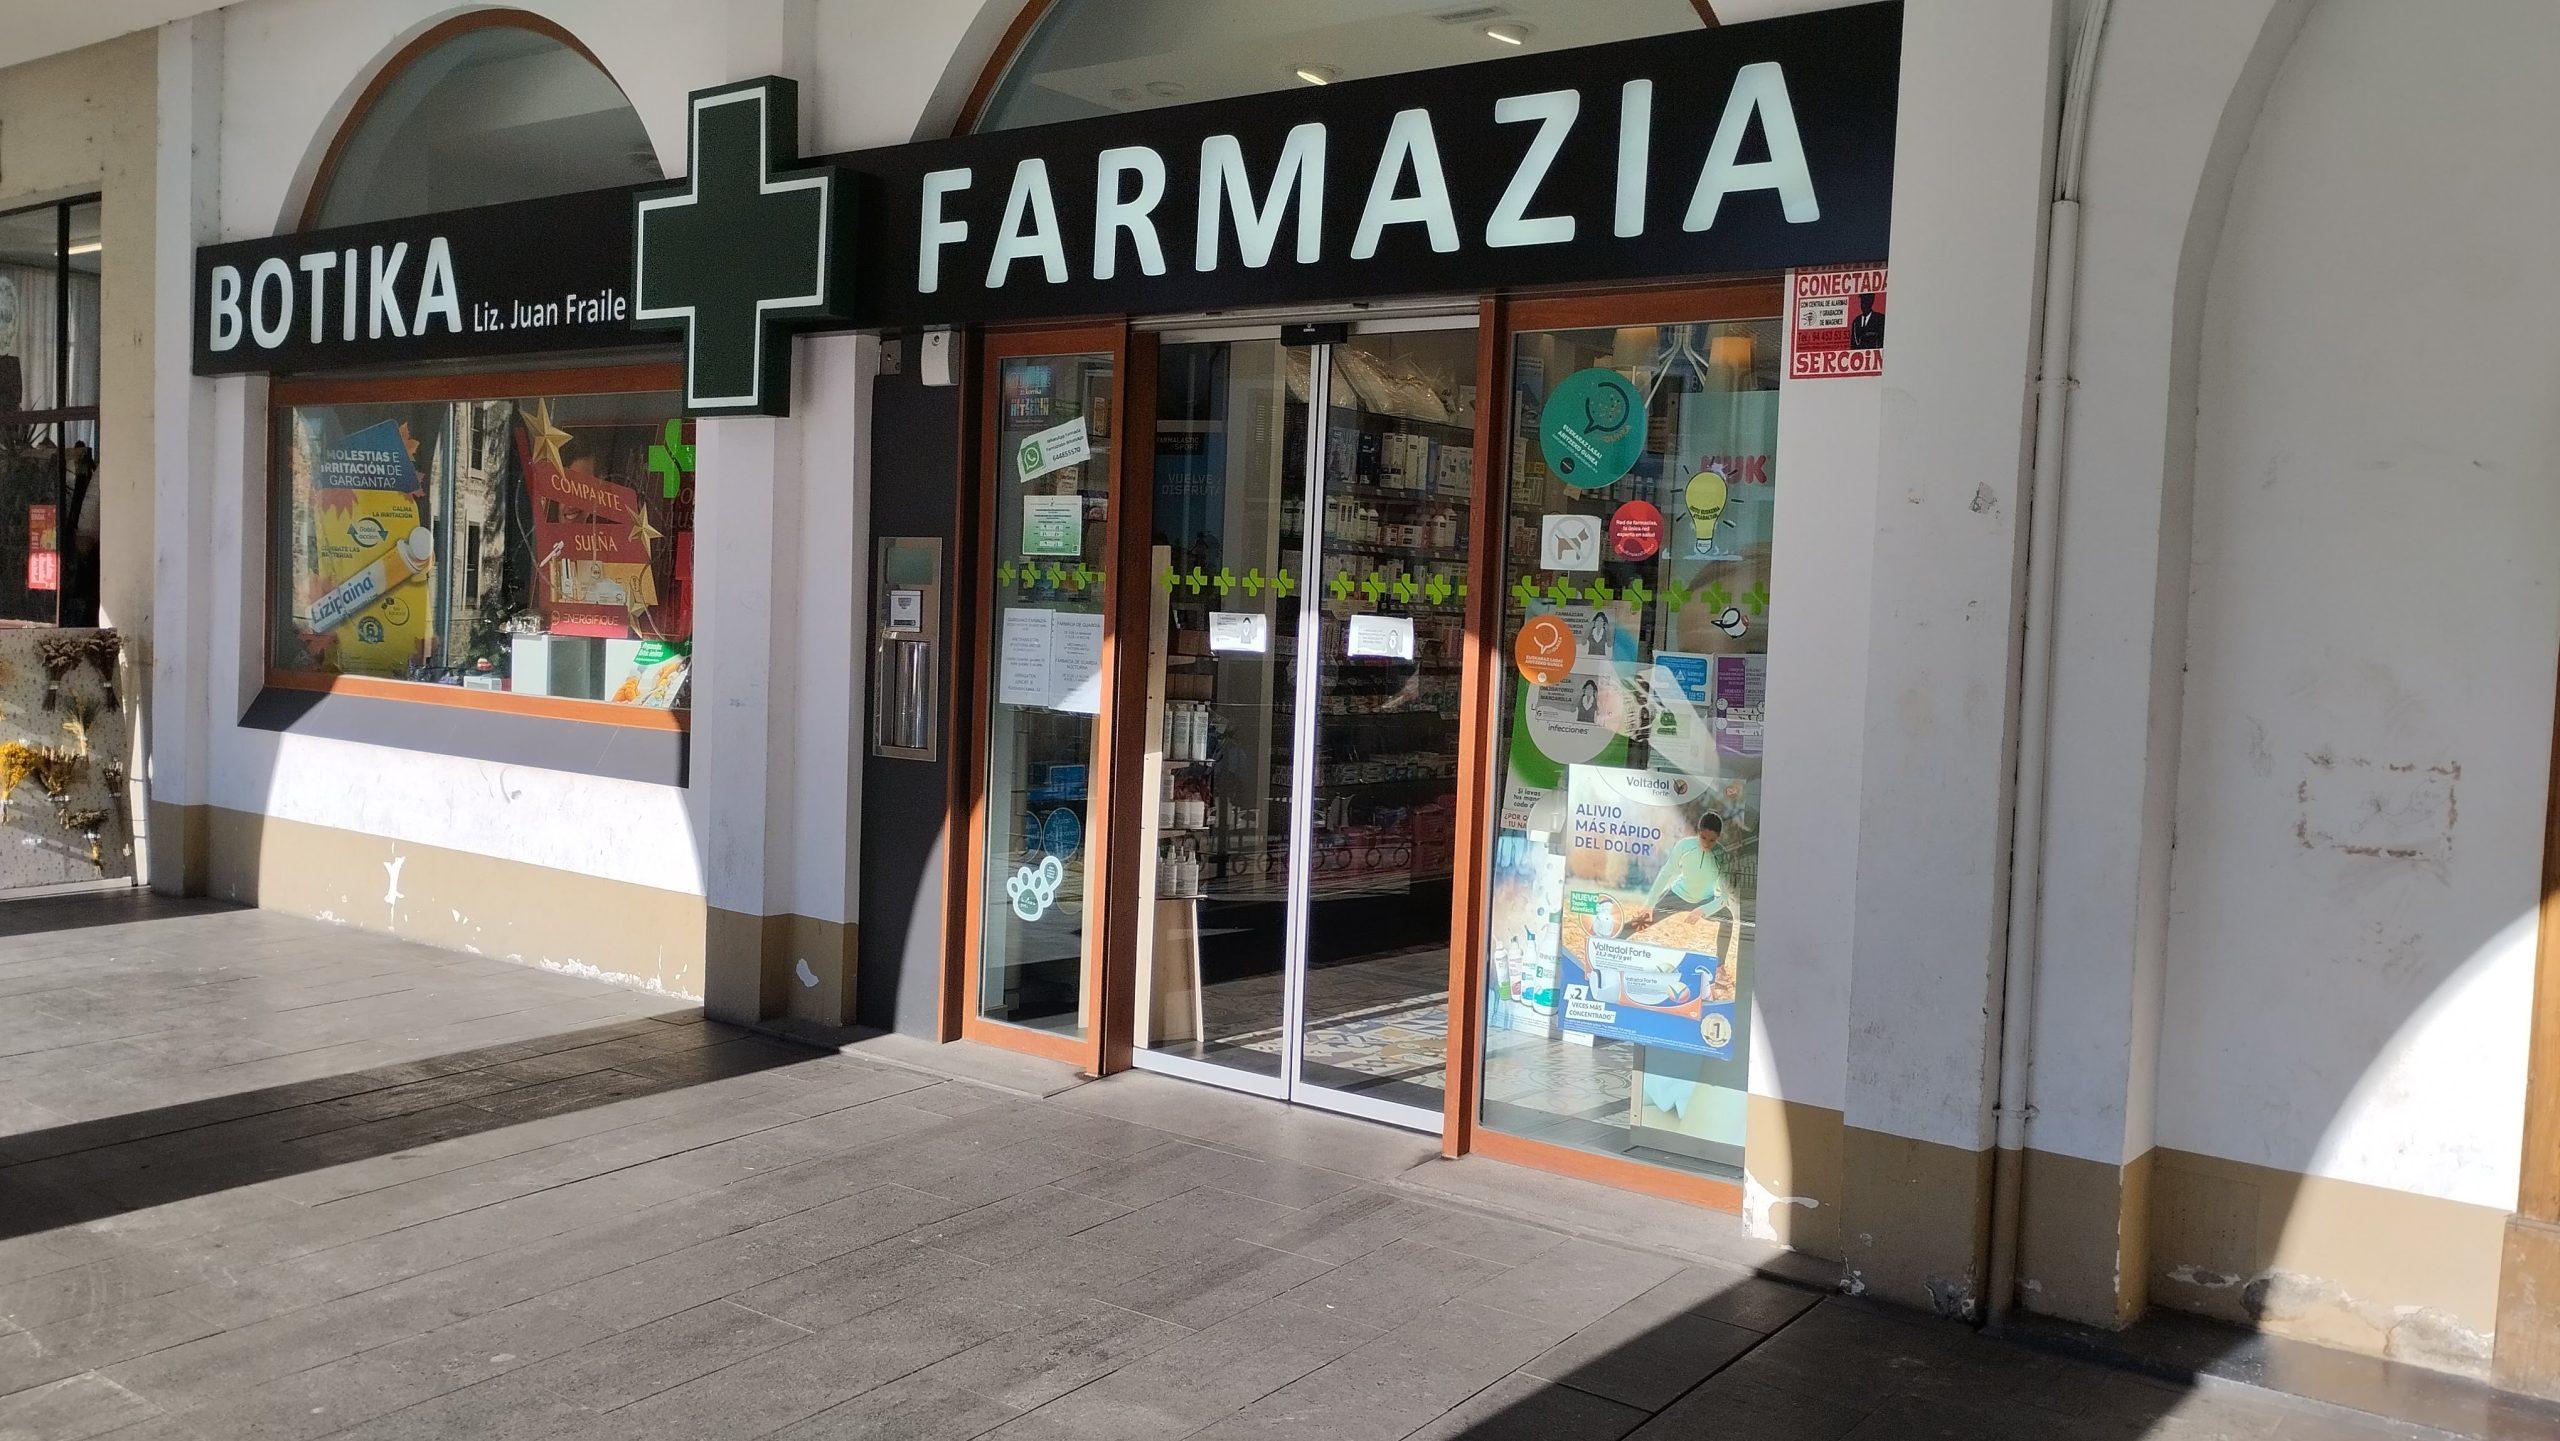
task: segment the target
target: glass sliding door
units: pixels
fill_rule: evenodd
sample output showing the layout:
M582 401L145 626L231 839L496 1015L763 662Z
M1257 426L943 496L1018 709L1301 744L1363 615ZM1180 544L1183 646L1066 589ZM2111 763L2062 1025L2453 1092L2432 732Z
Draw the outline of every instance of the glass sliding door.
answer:
M1323 407L1306 433L1321 446L1320 496L1310 513L1320 532L1321 581L1309 598L1314 662L1301 775L1311 832L1305 855L1304 1001L1299 1022L1300 1081L1346 1109L1437 1130L1442 1117L1448 1047L1452 854L1455 839L1467 528L1473 493L1476 328L1357 334L1327 350Z
M1011 1045L1089 1064L1096 1028L1091 960L1102 932L1103 867L1086 841L1103 827L1099 798L1109 794L1103 712L1110 699L1105 639L1111 542L1116 347L1009 354L999 338L989 360L983 568L987 585L983 770L979 779L975 962L966 1031L1000 1023Z
M1472 497L1475 331L1472 326L1356 334L1333 344L1282 346L1275 331L1168 338L1160 353L1154 484L1153 666L1148 723L1150 916L1140 927L1135 1055L1139 1064L1430 1130L1440 1125L1448 1041L1448 979L1466 518Z
M1756 917L1780 342L1776 319L1685 319L1634 299L1611 307L1643 322L1535 328L1536 306L1522 303L1510 354L1501 685L1485 944L1481 1133L1693 1174L1709 1184L1738 1182L1745 1139ZM1732 297L1725 313L1751 315L1752 297Z

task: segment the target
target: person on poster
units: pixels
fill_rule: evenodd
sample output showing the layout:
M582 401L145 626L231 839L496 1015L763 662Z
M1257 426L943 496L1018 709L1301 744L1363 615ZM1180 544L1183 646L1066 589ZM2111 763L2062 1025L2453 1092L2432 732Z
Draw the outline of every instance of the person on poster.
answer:
M1584 724L1597 723L1599 707L1599 692L1596 680L1586 679L1581 686L1576 707L1576 722Z
M1875 311L1876 295L1872 292L1861 292L1858 297L1860 313L1851 320L1849 327L1849 348L1853 350L1868 350L1879 349L1883 346L1885 318Z
M1605 613L1595 611L1585 628L1584 643L1586 653L1592 656L1605 658L1610 655L1612 635L1610 622Z
M1739 920L1738 908L1713 853L1721 839L1724 821L1713 811L1702 811L1693 834L1677 841L1647 895L1652 919L1687 911L1697 911L1706 916L1730 915Z

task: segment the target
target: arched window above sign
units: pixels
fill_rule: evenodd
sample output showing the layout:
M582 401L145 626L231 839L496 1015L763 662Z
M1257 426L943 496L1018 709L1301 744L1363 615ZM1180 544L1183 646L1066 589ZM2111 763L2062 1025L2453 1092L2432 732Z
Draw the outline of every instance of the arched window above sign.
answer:
M519 11L475 11L433 27L391 60L362 95L323 162L304 216L305 228L324 228L660 180L664 174L645 128L620 87L583 46L558 26Z
M1030 0L1037 12L1015 46L998 56L992 91L962 116L964 127L981 133L1355 80L1694 29L1715 19L1707 0L1302 0L1287 5L1255 0Z

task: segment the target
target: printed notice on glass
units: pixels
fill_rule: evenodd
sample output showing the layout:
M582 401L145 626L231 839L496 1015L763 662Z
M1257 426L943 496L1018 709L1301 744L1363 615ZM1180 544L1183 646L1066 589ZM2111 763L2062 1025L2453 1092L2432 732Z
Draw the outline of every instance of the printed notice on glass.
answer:
M1023 512L1022 555L1028 558L1077 558L1081 555L1083 532L1083 502L1080 495L1046 495L1031 494L1022 496Z
M1267 617L1259 613L1211 612L1209 619L1209 641L1213 652L1265 653L1268 648L1268 630Z
M1411 617L1359 614L1350 617L1346 638L1346 654L1352 658L1376 658L1409 661L1414 660L1414 634Z
M1056 699L1051 703L1056 710L1082 714L1097 714L1100 707L1100 687L1103 659L1103 618L1098 614L1055 612L1051 630L1051 693Z
M1024 482L1088 459L1092 453L1085 419L1080 416L1025 437L1017 448L1017 477Z
M1024 707L1047 707L1055 697L1050 680L1055 612L1046 608L1012 609L1004 612L998 663L998 701L1002 704Z

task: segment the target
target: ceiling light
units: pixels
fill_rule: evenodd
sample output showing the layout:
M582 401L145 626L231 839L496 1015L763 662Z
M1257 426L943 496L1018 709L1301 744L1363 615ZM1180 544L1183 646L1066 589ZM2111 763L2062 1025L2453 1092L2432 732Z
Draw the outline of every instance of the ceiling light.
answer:
M94 240L75 244L69 247L67 254L71 256L80 256L98 254L103 250L103 242Z
M1535 33L1533 28L1526 25L1507 22L1486 26L1481 33L1487 38L1510 46L1521 46Z
M1332 83L1339 78L1340 72L1332 67L1319 65L1309 65L1296 68L1293 74L1305 84L1320 86Z

